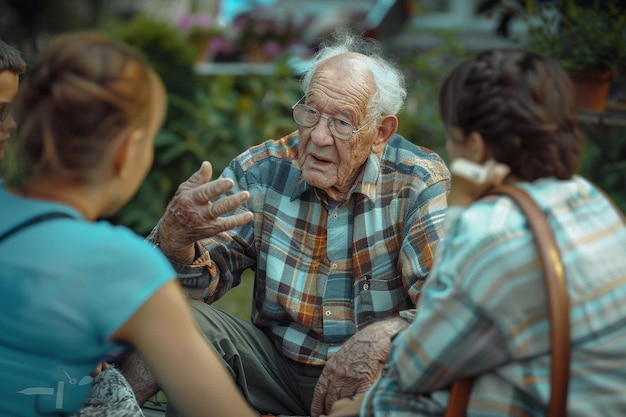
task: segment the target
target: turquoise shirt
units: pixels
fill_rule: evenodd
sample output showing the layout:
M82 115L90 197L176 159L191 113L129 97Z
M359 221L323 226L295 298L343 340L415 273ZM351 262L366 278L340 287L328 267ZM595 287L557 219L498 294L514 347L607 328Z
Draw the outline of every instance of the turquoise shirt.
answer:
M7 193L0 181L0 235L19 223L46 212L67 212L72 218L48 220L25 228L0 242L0 416L29 416L72 415L78 410L89 391L92 379L90 375L104 355L126 348L108 339L123 324L164 284L175 277L175 272L160 251L126 228L113 226L107 222L87 222L74 210L64 205L18 197Z

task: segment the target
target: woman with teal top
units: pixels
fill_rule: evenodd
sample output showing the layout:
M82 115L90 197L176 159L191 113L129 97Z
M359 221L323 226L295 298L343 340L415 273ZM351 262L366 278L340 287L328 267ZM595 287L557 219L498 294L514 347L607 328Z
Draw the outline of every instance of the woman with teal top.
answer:
M187 416L254 416L253 411L248 407L214 353L197 330L170 264L158 249L128 229L99 219L112 217L134 195L153 162L153 141L165 115L166 95L161 79L131 50L97 33L65 34L53 39L23 84L13 109L18 127L18 159L20 184L9 179L0 185L0 387L0 416L59 416L76 414L88 395L102 359L112 352L134 348L144 357L169 398Z

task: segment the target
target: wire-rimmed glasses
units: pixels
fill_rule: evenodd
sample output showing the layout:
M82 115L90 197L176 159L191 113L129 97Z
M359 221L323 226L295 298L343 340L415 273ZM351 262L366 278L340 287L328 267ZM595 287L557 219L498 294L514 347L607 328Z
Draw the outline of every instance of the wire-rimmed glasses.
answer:
M305 96L304 96L292 106L293 119L300 126L308 128L315 126L320 120L322 118L326 119L328 127L331 133L337 138L344 141L349 141L352 137L352 135L358 132L362 129L374 119L371 119L360 127L359 129L355 129L351 123L344 119L333 116L327 116L320 113L319 111L312 107L301 103Z

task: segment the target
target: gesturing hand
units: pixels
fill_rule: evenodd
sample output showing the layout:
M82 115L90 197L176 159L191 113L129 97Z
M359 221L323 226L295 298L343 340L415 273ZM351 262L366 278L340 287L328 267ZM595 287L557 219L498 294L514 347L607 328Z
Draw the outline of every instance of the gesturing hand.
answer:
M200 239L211 237L219 233L245 224L251 221L254 216L249 212L241 212L231 216L221 217L225 214L234 211L249 200L249 195L248 191L242 191L221 199L214 203L208 202L215 198L230 191L234 185L231 179L219 179L211 181L212 173L212 167L210 163L205 161L198 170L186 181L181 184L167 207L166 212L161 221L158 234L161 250L171 259L180 263L189 263L193 261L195 253L193 244Z

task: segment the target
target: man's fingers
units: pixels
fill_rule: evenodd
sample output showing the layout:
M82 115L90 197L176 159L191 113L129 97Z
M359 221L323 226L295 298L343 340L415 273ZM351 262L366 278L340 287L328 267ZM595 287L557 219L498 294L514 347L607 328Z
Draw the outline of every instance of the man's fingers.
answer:
M205 201L207 207L211 218L216 218L221 216L227 213L234 212L243 204L247 202L250 196L248 191L242 191L240 192L223 198L214 203L209 203Z
M227 226L229 230L239 226L245 225L253 220L253 213L245 211L247 212L240 213L232 216L227 217Z
M234 184L232 180L227 178L220 178L215 180L198 185L192 189L190 197L194 204L204 204L228 192L233 188Z
M207 182L211 180L213 173L212 169L212 165L211 163L207 161L203 161L199 170L201 174L204 181L202 182Z
M328 379L322 374L317 383L314 391L314 395L311 406L311 417L317 417L326 411L324 408L328 387Z
M323 400L318 399L314 398L311 405L311 417L317 417L326 411L323 408Z
M204 161L201 165L199 169L192 174L187 180L179 185L178 190L179 192L185 190L193 189L206 183L210 181L212 176L212 166L209 161Z
M199 169L194 173L190 179L193 179L193 183L197 186L209 182L211 179L213 174L212 167L211 163L207 161L203 161Z
M244 225L250 222L253 218L253 214L250 212L246 212L235 215L219 218L219 220L216 220L212 228L211 233L214 234L230 230L236 227Z
M335 395L329 393L326 397L325 400L325 405L324 412L328 412L331 410L332 406L338 398L338 395L335 394Z

